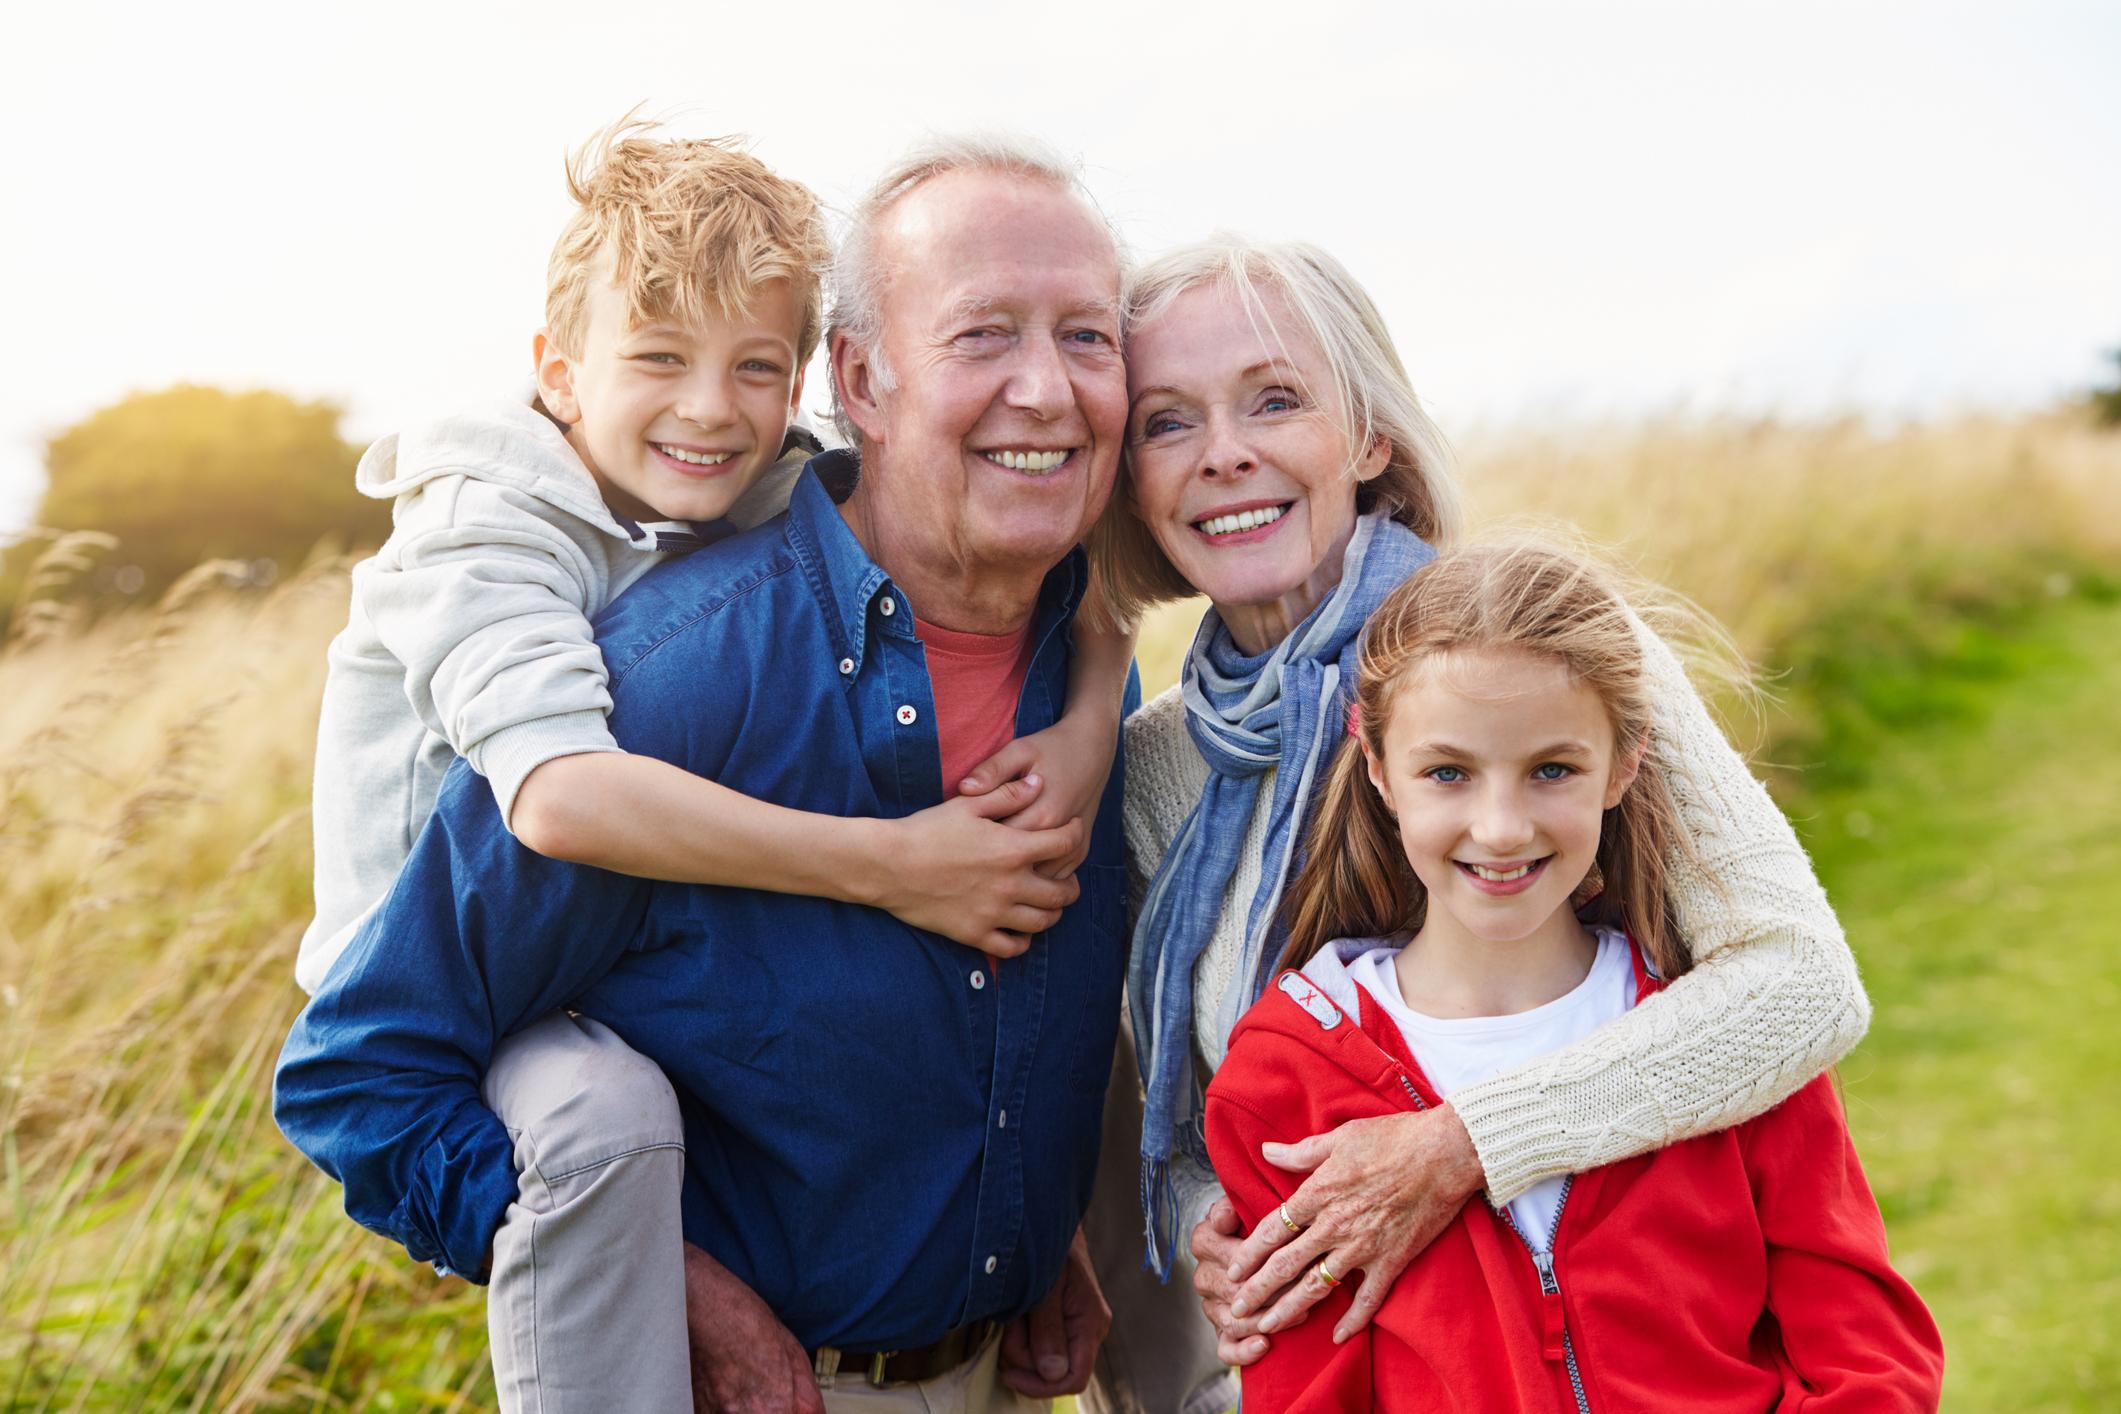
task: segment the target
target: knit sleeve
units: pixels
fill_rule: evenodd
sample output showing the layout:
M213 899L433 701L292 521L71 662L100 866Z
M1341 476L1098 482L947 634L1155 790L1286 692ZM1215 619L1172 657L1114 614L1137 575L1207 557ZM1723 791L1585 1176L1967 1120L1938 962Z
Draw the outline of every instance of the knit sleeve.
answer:
M1485 1169L1489 1202L1500 1206L1542 1179L1590 1169L1749 1119L1781 1101L1852 1049L1868 1027L1869 1009L1845 938L1792 828L1718 728L1671 650L1645 627L1641 636L1656 703L1651 750L1665 771L1693 849L1667 860L1679 928L1698 963L1693 970L1636 1008L1574 1045L1451 1095Z

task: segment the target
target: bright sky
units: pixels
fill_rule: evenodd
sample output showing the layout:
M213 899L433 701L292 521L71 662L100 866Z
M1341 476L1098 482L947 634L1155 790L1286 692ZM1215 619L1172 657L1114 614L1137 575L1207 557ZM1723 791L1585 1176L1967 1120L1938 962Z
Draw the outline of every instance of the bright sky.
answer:
M1314 240L1340 255L1385 308L1417 384L1449 433L1510 419L1716 408L1908 412L2035 405L2097 382L2121 324L2121 12L2105 4L1606 3L1065 3L568 5L563 3L191 4L40 4L12 20L0 67L9 192L0 231L10 290L0 366L0 529L21 524L36 504L43 437L123 394L187 379L336 399L359 437L525 383L548 248L566 214L561 154L635 103L683 111L681 131L750 134L761 157L842 205L898 150L927 130L1010 126L1083 156L1098 194L1143 252L1217 228Z

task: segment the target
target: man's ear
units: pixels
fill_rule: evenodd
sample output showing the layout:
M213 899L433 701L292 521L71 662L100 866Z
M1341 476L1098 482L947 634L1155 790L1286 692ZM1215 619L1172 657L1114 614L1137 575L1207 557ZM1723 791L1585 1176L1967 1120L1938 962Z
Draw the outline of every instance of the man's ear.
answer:
M1604 808L1611 809L1617 806L1639 775L1648 746L1647 735L1622 758L1617 761L1605 795Z
M883 422L879 400L880 389L871 352L842 332L831 335L829 364L840 406L861 433L865 441L879 440Z
M545 408L558 420L571 426L580 421L580 408L572 387L573 372L571 359L555 345L546 329L540 328L533 337L533 350L536 386Z

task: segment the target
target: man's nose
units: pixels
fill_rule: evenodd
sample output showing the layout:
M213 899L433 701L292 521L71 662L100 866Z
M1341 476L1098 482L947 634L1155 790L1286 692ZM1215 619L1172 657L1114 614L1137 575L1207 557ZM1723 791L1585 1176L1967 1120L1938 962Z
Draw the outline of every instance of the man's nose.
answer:
M1022 340L1005 394L1009 405L1045 421L1055 420L1065 415L1074 404L1074 392L1061 353L1051 338L1033 337Z

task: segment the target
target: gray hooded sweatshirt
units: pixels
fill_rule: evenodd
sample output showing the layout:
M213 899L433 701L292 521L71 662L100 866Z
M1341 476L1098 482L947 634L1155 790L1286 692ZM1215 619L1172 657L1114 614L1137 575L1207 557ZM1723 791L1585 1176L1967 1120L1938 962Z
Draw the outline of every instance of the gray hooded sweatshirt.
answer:
M459 755L491 783L505 822L524 777L545 761L576 753L619 750L608 729L607 675L590 620L626 587L670 553L699 543L683 525L643 526L617 516L604 503L592 475L557 427L529 406L501 403L384 438L368 449L355 475L362 494L394 501L392 533L376 555L353 569L350 621L330 646L318 741L313 798L316 915L301 941L295 975L313 993L371 908L386 895L432 809L443 775ZM747 529L783 511L809 450L791 443L782 456L735 504L727 520Z

